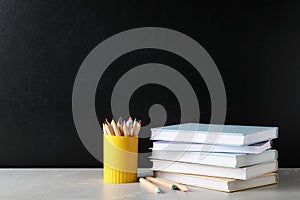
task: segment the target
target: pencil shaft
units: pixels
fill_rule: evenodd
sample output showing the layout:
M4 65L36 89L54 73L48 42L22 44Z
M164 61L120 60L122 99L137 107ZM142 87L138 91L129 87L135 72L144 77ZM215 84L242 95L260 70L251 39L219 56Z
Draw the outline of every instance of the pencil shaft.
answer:
M132 121L127 121L126 125L127 127L128 134L129 136L133 136L133 132Z
M171 183L169 184L174 184L178 189L185 192L190 191L189 187L186 186L178 183L176 182L174 182L160 178L156 177L156 179L166 182Z
M105 124L103 122L102 126L103 134L107 134L105 128Z
M143 178L140 178L139 181L140 183L148 188L152 191L156 193L160 193L161 192L159 188L160 187L158 187L155 185L151 183Z
M111 134L111 135L115 135L114 131L111 125L112 124L107 124L107 128L108 128Z
M136 127L136 136L138 136L141 128L141 124L139 122Z
M123 125L124 136L129 136L128 133L127 127L125 122Z
M124 134L123 130L119 127L118 126L121 136L124 136Z
M123 122L119 121L118 120L117 125L122 132L123 130L123 128L122 123Z
M109 129L107 124L105 124L104 127L105 127L105 131L108 135L112 135L111 131L109 130L111 129Z
M171 189L177 189L177 188L174 184L160 180L152 177L146 177L146 181L147 180L153 183L167 187Z
M112 120L111 125L113 129L116 136L121 136L119 129L116 124L114 120Z

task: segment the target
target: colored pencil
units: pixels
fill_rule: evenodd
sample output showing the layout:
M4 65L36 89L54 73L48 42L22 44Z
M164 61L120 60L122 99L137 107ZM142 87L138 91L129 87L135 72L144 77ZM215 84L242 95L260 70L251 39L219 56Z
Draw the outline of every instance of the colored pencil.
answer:
M118 127L117 126L117 125L114 120L115 119L112 119L111 124L111 125L116 136L121 136L121 134Z
M156 177L157 180L163 181L168 183L171 184L175 185L178 189L185 192L190 191L189 187L186 186L178 183L176 182L174 182L160 178Z
M176 190L177 189L176 185L175 185L171 183L160 180L153 177L146 177L146 181L147 180L153 183L167 187L173 190Z
M102 124L103 128L102 131L103 129L103 134L107 134L105 135L109 134L106 132L105 123Z
M160 193L161 192L160 188L153 184L143 178L140 178L139 181L140 183L148 188L152 191L156 193Z
M130 136L128 132L128 129L126 124L124 121L123 126L124 136Z

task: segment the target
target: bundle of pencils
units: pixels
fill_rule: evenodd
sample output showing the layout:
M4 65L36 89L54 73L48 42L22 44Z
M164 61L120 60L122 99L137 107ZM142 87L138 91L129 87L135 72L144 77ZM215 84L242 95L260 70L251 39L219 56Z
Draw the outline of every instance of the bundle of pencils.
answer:
M121 116L116 123L114 119L112 119L110 123L106 117L104 124L103 122L103 133L107 135L123 136L132 137L137 137L141 128L142 121L135 118L134 121L131 116L126 122Z

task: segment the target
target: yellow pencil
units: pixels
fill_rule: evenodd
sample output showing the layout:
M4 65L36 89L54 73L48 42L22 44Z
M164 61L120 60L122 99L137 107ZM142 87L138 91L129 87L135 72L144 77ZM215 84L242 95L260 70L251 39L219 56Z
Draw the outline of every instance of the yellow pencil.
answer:
M156 177L156 179L169 183L174 185L180 190L185 192L190 191L189 187L186 186L178 183L176 182L174 182L160 178Z
M150 182L164 186L174 190L178 188L174 185L174 184L160 180L153 177L146 177L146 180L150 181Z
M160 188L153 184L143 178L140 178L139 181L141 184L147 187L156 193L160 193L161 192Z

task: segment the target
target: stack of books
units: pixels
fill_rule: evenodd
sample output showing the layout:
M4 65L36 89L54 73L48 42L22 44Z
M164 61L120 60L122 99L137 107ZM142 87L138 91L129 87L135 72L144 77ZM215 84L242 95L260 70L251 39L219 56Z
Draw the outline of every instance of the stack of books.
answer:
M184 124L161 127L151 129L151 140L155 140L153 144L151 159L153 166L154 176L171 181L183 184L222 191L227 192L231 192L278 183L278 176L276 172L278 168L277 156L278 154L276 150L271 149L271 140L278 137L278 127L241 126L187 123L189 124Z

